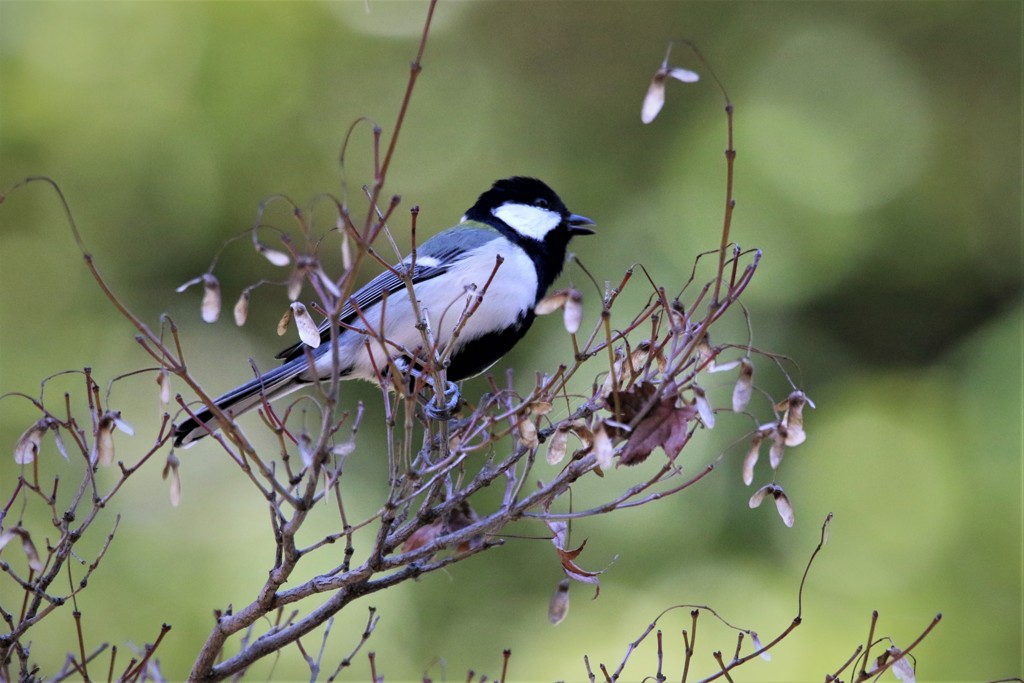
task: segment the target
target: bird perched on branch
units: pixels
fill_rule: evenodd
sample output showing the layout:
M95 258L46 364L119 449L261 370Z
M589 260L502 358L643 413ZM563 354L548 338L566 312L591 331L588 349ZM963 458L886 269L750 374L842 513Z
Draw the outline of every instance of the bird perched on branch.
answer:
M592 219L571 213L556 193L540 180L523 176L496 181L463 216L459 224L428 239L392 270L383 272L350 296L338 318L337 369L340 378L375 380L392 357L408 362L410 353L423 346L423 338L403 274L411 267L411 278L420 315L426 319L438 348L448 353L447 379L453 382L482 373L509 351L526 333L535 318L534 309L562 270L568 243L573 236L593 234ZM314 348L301 342L279 353L284 363L215 399L219 411L236 417L268 400L274 399L312 382L330 378L334 367L329 319L319 325L321 345ZM217 418L207 406L175 427L175 447L189 444L217 429Z

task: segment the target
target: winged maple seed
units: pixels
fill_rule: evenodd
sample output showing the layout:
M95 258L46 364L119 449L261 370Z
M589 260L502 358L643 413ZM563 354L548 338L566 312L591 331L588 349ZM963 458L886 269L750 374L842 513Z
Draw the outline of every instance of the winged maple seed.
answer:
M620 464L629 466L642 463L655 448L662 447L671 460L676 457L689 439L688 423L698 416L696 407L680 401L677 386L673 383L659 385L649 382L640 382L618 393L617 400L608 401L615 417L612 424L606 420L605 427L620 438L628 432L621 425L633 425L619 459Z
M179 293L183 292L195 284L202 283L204 291L201 307L201 314L204 322L211 323L216 322L219 316L221 305L221 293L219 281L212 273L208 272L179 286L175 291Z

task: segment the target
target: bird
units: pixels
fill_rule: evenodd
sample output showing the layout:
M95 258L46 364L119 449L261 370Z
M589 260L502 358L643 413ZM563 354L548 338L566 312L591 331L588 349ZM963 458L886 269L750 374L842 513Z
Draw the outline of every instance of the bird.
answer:
M571 238L594 233L594 220L570 212L560 197L541 179L518 176L495 181L463 215L458 225L432 236L391 270L385 270L351 295L339 315L336 340L338 377L376 381L390 359L403 361L408 368L411 352L421 346L423 339L405 280L397 273L409 269L420 314L427 319L439 349L452 345L448 352L447 381L455 382L484 373L522 339L535 320L535 308L562 271ZM331 351L331 326L329 318L319 325L321 344L315 348L299 342L277 354L282 364L213 400L220 411L234 417L313 382L331 378L336 356ZM174 428L174 447L188 446L217 429L219 421L208 407L201 408ZM464 311L482 291L480 302L451 341Z

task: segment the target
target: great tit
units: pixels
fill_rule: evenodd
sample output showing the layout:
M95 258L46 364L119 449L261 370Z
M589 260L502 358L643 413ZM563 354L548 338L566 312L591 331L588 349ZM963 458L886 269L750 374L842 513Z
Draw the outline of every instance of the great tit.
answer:
M562 270L568 243L573 236L592 234L593 220L570 212L556 193L539 179L515 177L496 181L463 216L459 224L430 238L399 264L395 270L412 267L412 279L420 314L426 318L439 347L446 348L469 303L484 290L480 304L464 323L450 351L446 377L453 382L483 373L509 351L526 333L535 319L534 309ZM388 357L409 363L409 355L424 344L404 280L393 272L386 270L353 294L339 316L340 328L337 335L339 377L346 379L377 380L377 373L388 367ZM330 323L326 320L319 326L322 343L314 349L300 342L277 354L284 363L214 400L220 410L236 417L268 400L275 399L306 384L330 377L334 361L330 348ZM206 407L176 426L174 446L187 445L216 429L216 418ZM312 366L306 355L312 353Z

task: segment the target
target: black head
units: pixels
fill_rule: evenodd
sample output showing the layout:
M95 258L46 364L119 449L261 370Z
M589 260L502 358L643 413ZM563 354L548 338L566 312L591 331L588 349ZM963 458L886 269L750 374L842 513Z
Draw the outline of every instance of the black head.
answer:
M572 235L592 234L593 221L583 216L572 214L558 195L542 181L527 177L513 177L498 181L478 198L477 202L467 211L464 218L490 224L520 241L552 242L564 246Z

